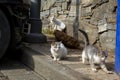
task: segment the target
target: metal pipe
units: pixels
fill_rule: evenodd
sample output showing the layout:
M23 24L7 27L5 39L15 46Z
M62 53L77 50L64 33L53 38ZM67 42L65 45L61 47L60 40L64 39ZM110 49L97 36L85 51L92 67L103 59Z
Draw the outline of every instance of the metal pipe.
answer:
M30 14L31 24L31 33L41 33L42 25L42 23L40 19L40 8L41 0L31 0ZM36 19L38 20L35 20Z
M46 36L43 34L42 33L42 23L40 19L40 8L41 0L31 0L30 14L30 21L31 25L30 34L26 34L25 41L29 42L30 43L36 43L47 42Z

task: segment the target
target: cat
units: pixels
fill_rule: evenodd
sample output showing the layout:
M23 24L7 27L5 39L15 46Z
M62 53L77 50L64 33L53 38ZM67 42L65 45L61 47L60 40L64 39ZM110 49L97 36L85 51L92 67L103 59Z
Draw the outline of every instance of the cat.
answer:
M66 25L59 19L57 19L53 16L50 17L50 22L54 24L54 26L53 30L57 30L65 32L66 30Z
M51 45L51 49L50 47L51 54L53 58L54 61L58 61L61 60L61 59L66 57L68 53L68 50L67 49L62 42L59 42L55 41L57 42L52 42Z
M82 52L82 63L85 63L86 60L90 62L89 63L91 67L92 71L96 72L97 71L97 67L96 69L95 64L98 64L101 68L102 70L109 74L113 72L111 71L109 71L106 66L105 63L106 65L105 60L107 59L108 55L108 51L106 50L104 51L100 50L95 46L90 44L89 41L87 34L88 33L86 33L80 29L79 28L80 33L81 31L85 37L85 46Z
M63 32L58 30L55 30L54 33L56 41L62 41L63 44L67 47L73 49L81 49L80 45L80 41L76 39L75 38L70 36Z

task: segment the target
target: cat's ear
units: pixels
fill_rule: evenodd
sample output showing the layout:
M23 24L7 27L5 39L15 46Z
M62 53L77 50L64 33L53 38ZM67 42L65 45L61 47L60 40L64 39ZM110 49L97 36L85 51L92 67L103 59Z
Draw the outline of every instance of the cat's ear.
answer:
M50 14L49 19L52 24L52 21L54 17L54 15L51 15Z
M53 41L52 40L51 45L54 45L55 43L55 41Z
M62 43L62 41L59 42Z
M56 17L52 14L52 15L49 16L52 18Z
M101 55L103 53L102 49L100 49L99 52Z
M108 53L108 50L106 48L105 52Z
M52 15L53 18L56 16Z
M108 50L106 50L108 49L104 50L105 54L108 55Z

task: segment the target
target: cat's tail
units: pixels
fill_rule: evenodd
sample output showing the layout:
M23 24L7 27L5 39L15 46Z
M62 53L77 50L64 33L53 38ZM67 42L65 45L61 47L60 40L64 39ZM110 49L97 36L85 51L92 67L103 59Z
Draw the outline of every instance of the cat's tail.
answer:
M85 44L85 46L89 45L89 40L88 36L86 32L80 29L78 30L83 34L85 39L84 38Z

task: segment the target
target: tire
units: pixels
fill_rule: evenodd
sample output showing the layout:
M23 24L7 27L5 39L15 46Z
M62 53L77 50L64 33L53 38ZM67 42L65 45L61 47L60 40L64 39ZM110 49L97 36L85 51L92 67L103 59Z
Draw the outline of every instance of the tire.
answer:
M11 36L10 31L10 26L8 21L7 18L4 13L0 10L0 60L5 53L8 47L10 40L10 34Z

